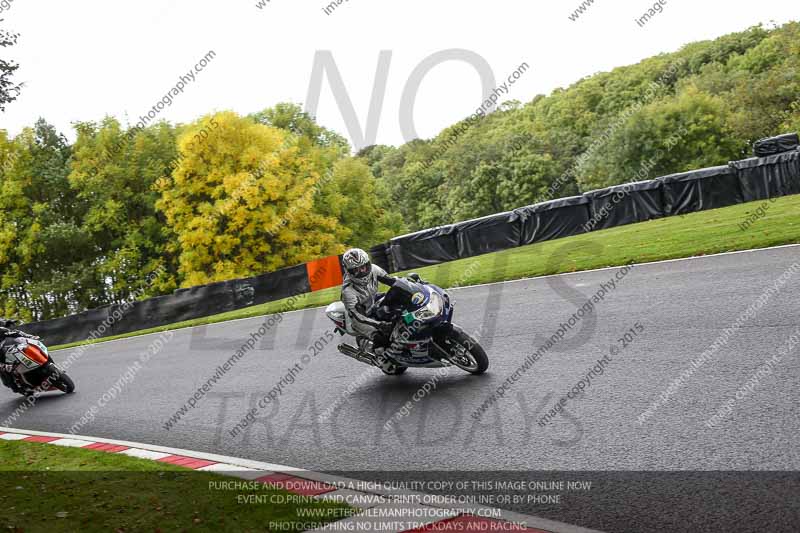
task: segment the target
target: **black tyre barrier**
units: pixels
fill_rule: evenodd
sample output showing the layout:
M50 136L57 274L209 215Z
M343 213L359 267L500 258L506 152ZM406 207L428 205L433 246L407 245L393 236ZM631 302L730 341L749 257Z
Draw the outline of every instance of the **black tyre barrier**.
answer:
M800 138L797 133L791 133L759 140L754 145L754 155L757 157L765 157L770 155L774 155L785 152L795 150L800 146Z

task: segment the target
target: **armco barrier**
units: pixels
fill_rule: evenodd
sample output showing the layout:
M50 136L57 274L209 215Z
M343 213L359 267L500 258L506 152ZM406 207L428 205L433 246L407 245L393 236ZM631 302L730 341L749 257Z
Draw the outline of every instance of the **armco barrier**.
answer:
M405 235L369 249L374 262L390 272L408 270L515 247L651 219L800 193L800 151L795 149L779 154L733 162L728 165L669 175L650 181L627 184L519 208L512 211ZM68 317L33 323L24 327L27 331L40 335L50 344L58 344L134 331L220 313L336 286L342 282L340 257L334 256L259 276L179 290L172 294L124 305L102 307ZM760 145L764 150L793 145L793 137L783 136Z

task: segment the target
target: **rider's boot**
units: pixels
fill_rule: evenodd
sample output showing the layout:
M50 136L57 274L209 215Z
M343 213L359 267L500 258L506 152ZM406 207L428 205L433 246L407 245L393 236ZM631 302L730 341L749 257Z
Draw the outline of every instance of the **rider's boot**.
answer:
M15 393L20 392L14 379L10 372L8 372L4 369L0 368L0 379L5 386L10 389Z
M389 339L379 335L373 341L372 351L375 357L374 356L375 365L385 372L390 373L396 369L397 365L390 357L391 350L390 349L391 342Z

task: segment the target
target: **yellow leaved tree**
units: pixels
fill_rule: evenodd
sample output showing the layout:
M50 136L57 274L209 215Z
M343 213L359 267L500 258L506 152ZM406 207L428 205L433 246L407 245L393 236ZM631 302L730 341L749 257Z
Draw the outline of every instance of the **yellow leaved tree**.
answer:
M315 196L329 178L327 169L332 168L334 153L302 142L290 132L261 124L232 112L221 112L203 118L185 128L178 140L178 156L171 177L159 180L156 186L162 195L157 204L177 238L170 246L178 258L181 285L185 287L264 273L344 251L342 243L348 233L333 216L322 214L315 210Z

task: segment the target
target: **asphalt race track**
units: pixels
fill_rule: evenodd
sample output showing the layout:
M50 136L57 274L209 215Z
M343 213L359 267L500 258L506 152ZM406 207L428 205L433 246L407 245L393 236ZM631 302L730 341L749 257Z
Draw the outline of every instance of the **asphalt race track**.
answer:
M264 317L176 331L164 348L132 375L129 369L159 336L150 335L92 346L70 369L78 393L44 397L12 425L19 428L65 433L117 383L117 392L77 434L173 446L363 477L410 479L570 479L592 482L591 489L562 491L559 503L499 505L506 508L609 531L647 531L673 524L673 531L703 531L706 524L728 523L738 531L800 531L798 504L800 346L778 360L711 430L705 423L787 342L800 325L800 270L769 291L800 257L800 246L636 266L551 350L543 356L477 421L471 415L558 328L618 273L618 268L455 290L456 322L470 332L479 332L492 362L488 374L476 378L455 369L440 377L432 370L410 370L402 377L388 377L338 353L325 334L331 328L321 309L288 313L168 431L164 425L264 321ZM617 351L580 397L567 401L564 412L543 428L537 422L614 347ZM727 343L681 384L642 424L636 419L728 329ZM280 396L255 414L256 422L232 437L231 430L283 379ZM0 391L0 423L21 404L22 398ZM760 297L763 305L737 328L733 324ZM53 353L56 362L67 358L68 350ZM411 399L427 383L431 393ZM410 400L406 416L395 414ZM383 427L389 418L397 421L389 430ZM315 358L313 345L325 347ZM629 331L631 341L618 342Z

